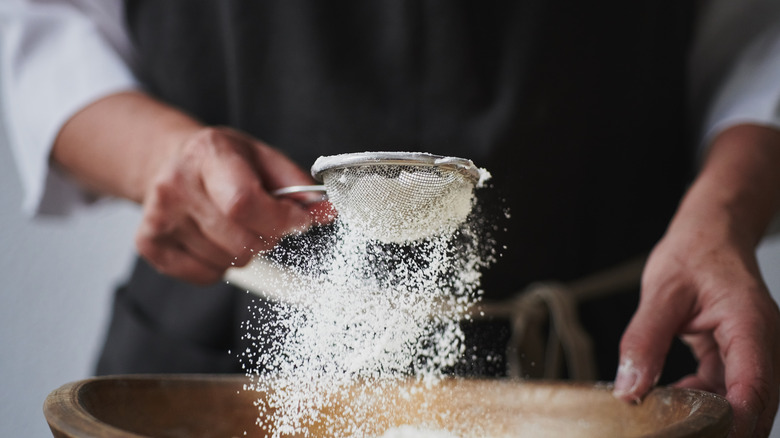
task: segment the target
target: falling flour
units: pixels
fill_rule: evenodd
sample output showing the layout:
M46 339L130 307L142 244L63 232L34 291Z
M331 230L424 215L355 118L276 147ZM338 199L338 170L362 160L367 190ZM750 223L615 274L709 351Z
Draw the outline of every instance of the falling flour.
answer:
M459 323L479 298L481 270L492 261L478 232L466 219L474 204L472 188L457 195L451 206L458 209L459 222L431 230L429 224L423 224L424 238L415 227L408 228L410 234L402 238L378 239L350 217L341 217L325 232L297 236L292 244L279 246L268 258L293 274L276 280L281 284L264 284L265 289L278 287L286 290L288 300L254 308L254 318L245 323L247 347L239 356L251 382L245 389L257 391L258 425L268 437L299 436L329 436L362 437L382 435L385 431L376 412L402 409L403 401L386 395L397 390L400 382L416 382L409 391L421 390L437 383L448 369L456 365L464 353L463 334ZM434 437L452 437L442 432ZM385 436L396 437L390 430Z

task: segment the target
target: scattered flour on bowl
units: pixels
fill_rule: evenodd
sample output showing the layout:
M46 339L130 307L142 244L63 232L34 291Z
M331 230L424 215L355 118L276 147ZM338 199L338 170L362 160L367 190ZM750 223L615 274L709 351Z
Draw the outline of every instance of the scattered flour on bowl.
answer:
M264 284L264 288L284 288L289 300L272 304L271 312L262 306L255 307L253 319L245 323L245 338L251 346L238 355L251 382L245 389L257 391L258 424L269 437L296 436L321 436L324 427L328 436L365 437L381 435L384 426L377 424L377 410L403 409L403 402L383 402L385 391L398 391L398 382L412 380L422 389L439 381L449 368L457 364L464 352L463 337L460 322L479 298L481 271L494 260L482 233L472 220L440 230L435 235L383 241L367 236L364 229L339 218L328 232L304 234L277 248L268 257L294 274L277 280L258 278L262 282L277 281L281 284ZM386 437L408 436L406 428L387 431ZM448 438L452 435L437 432L424 437ZM470 212L473 202L470 193L467 206ZM268 343L269 338L281 338L277 343Z
M408 425L404 425L392 428L391 428L384 432L379 438L458 438L458 436L449 431L438 429L429 429Z

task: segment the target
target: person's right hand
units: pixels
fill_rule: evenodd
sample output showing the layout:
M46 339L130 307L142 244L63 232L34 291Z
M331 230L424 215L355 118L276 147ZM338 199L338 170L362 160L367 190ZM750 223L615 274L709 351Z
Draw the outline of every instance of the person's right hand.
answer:
M141 255L162 273L194 283L208 284L219 280L228 267L246 264L253 253L271 248L284 234L309 226L315 220L328 220L327 204L308 204L322 198L317 192L275 197L269 194L281 187L313 184L312 178L282 154L260 141L229 128L207 127L181 110L139 91L123 91L103 97L86 106L71 117L59 132L52 149L52 163L90 191L128 199L143 205L143 218L135 241ZM319 218L311 214L318 211L322 212Z
M156 166L142 199L143 211L142 221L136 237L136 245L140 254L162 273L197 284L208 284L220 280L228 267L245 265L254 253L272 248L282 236L311 225L314 217L302 198L271 196L270 191L286 186L312 184L312 178L278 151L259 141L228 128L206 127L193 133L160 164Z

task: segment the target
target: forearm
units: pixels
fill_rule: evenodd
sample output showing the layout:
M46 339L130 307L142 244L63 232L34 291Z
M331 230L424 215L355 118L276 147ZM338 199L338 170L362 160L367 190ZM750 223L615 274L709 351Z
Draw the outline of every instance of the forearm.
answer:
M698 361L697 371L679 381L678 385L715 392L725 396L732 405L734 416L731 437L768 436L778 405L778 385L780 373L775 365L780 359L780 311L763 282L756 258L756 248L780 204L780 131L756 125L743 124L728 129L715 138L701 171L683 200L665 235L651 253L643 274L640 304L621 341L621 360L615 384L615 395L625 400L637 400L649 391L662 371L666 355L674 337L679 336L689 347Z
M105 97L78 112L60 130L52 150L52 164L61 168L87 188L99 193L122 197L138 202L142 202L147 186L162 163L191 135L202 127L198 122L179 111L139 92L124 92Z
M710 151L699 175L685 197L671 226L689 227L693 233L707 233L710 229L714 234L737 240L740 245L755 248L761 239L768 225L780 207L780 131L762 126L744 124L728 129L715 138L711 144Z
M192 118L172 107L137 92L113 94L86 107L70 119L61 130L53 148L52 160L88 188L99 192L127 198L143 204L143 215L136 238L136 246L140 254L162 273L199 284L208 284L220 279L228 267L246 264L256 252L272 248L283 235L311 226L314 217L299 198L271 196L271 191L281 187L312 184L311 177L281 153L258 140L228 128L203 126Z

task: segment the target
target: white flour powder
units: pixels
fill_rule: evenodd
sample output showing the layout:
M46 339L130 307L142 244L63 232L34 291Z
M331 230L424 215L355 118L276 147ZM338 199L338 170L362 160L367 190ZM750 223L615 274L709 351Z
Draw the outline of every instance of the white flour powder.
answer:
M292 292L289 302L276 304L272 313L256 309L255 319L246 323L247 338L252 345L239 356L253 383L246 388L265 394L256 401L259 411L258 424L273 438L290 435L308 436L316 430L328 429L327 435L363 437L375 433L372 412L385 388L395 388L401 380L416 379L421 387L436 384L446 369L456 364L464 350L460 321L479 296L480 272L491 260L482 253L483 243L464 221L472 205L472 193L470 189L466 196L449 205L459 209L460 226L446 226L427 239L410 238L415 242L402 245L369 239L362 228L339 218L334 227L334 233L285 251L277 250L278 259L297 274L286 279L296 284L263 285L266 289L276 286ZM281 341L269 348L265 339L281 334Z
M451 432L435 429L428 429L415 427L413 426L405 425L389 429L379 438L459 438Z
M403 171L391 178L376 174L362 176L353 184L345 195L331 198L344 224L372 239L384 242L407 242L441 234L450 234L465 221L472 208L473 184L465 179L457 179L442 185L424 183L420 181L420 172L411 172Z

